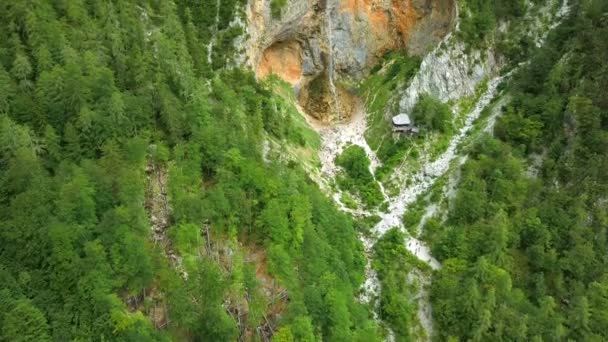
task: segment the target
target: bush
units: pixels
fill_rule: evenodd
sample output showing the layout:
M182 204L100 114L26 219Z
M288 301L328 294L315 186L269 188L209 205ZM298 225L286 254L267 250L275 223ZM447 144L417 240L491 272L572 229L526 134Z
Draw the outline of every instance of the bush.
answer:
M369 206L376 206L383 202L383 197L379 187L369 169L370 163L363 149L357 145L352 145L344 150L342 154L336 158L336 164L344 169L346 175L337 180L342 189L356 192L364 203Z
M271 13L274 18L280 18L282 10L285 6L287 2L287 0L272 0L270 4L271 9Z
M467 11L461 11L460 35L468 45L478 46L483 44L487 37L494 29L498 20L508 20L524 16L526 3L522 0L497 0L493 1L475 0L466 0L465 4Z
M412 112L413 119L416 125L431 130L437 130L443 133L449 132L452 128L452 121L451 123L452 112L450 108L447 104L443 103L436 98L426 94L421 95Z
M370 163L364 151L360 146L352 145L344 150L342 154L336 158L336 165L344 168L349 177L358 183L363 184L373 181L373 177L369 170Z

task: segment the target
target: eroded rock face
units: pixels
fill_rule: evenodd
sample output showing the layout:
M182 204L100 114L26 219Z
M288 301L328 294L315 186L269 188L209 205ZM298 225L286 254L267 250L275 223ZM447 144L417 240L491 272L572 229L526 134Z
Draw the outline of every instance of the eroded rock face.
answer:
M255 69L271 70L268 64L273 61L266 58L268 49L272 50L271 54L279 55L278 48L293 50L295 41L301 46L300 61L290 58L285 63L306 64L302 75L320 73L325 69L320 55L328 52L327 33L331 34L333 41L333 49L337 72L341 75L358 76L388 50L404 48L413 54L422 54L442 39L449 30L454 14L454 0L291 0L284 9L280 18L273 18L270 12L270 0L251 0L247 8L248 30L249 38L246 49L249 65ZM327 15L332 17L333 24L329 33L327 26ZM276 44L290 40L290 44Z
M272 74L277 74L280 78L293 85L298 84L303 74L302 69L302 50L300 44L296 41L291 41L275 43L264 51L260 61L256 70L256 76L259 78L264 78Z
M346 119L351 116L356 105L357 100L355 95L342 87L338 86L334 95L329 86L328 77L327 73L322 73L310 81L306 86L302 88L298 95L298 99L303 109L311 116L319 122L323 124L328 124L335 119L339 120ZM340 100L336 103L335 96L339 97Z
M273 18L270 11L270 0L250 0L246 8L247 20L247 33L249 37L245 45L245 50L247 57L247 64L260 76L266 76L264 70L273 70L277 68L269 64L277 61L272 58L263 58L267 56L279 56L283 54L279 49L294 49L294 43L300 46L298 58L290 58L287 62L294 63L300 65L302 75L314 73L311 69L316 64L321 64L320 57L321 48L318 41L310 38L320 37L319 30L319 22L320 18L314 6L318 0L310 0L290 1L284 10L281 18ZM296 66L281 68L296 70ZM317 55L311 56L311 51ZM321 69L315 71L320 73Z
M335 56L337 67L342 73L357 77L389 50L406 49L411 54L420 55L427 51L444 37L449 30L453 15L453 0L342 0L337 14L337 24L334 31L336 46L336 52Z
M290 0L283 10L280 18L273 18L270 11L270 0L250 0L247 8L248 32L249 37L245 45L248 65L255 70L258 77L263 78L273 73L293 85L298 93L321 79L332 83L330 95L335 97L347 92L340 80L361 78L386 51L397 49L406 49L413 54L422 54L438 43L448 33L454 14L454 0ZM335 99L313 107L325 108L326 112L316 116L330 115L334 112L340 112L341 101ZM311 101L310 92L299 97Z
M420 66L420 70L400 96L399 105L399 111L403 113L410 113L421 94L429 94L444 102L474 94L476 88L479 83L499 70L501 61L494 56L494 52L489 49L482 51L476 50L467 52L464 43L458 42L450 42L448 39L443 48L439 48L425 56Z

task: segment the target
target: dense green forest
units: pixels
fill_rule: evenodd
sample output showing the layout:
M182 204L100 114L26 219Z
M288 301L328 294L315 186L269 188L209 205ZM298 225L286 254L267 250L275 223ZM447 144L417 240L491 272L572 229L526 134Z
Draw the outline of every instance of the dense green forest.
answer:
M469 160L463 167L458 190L443 227L430 229L428 234L433 243L433 254L442 260L443 268L434 276L431 295L439 340L605 341L608 336L608 231L608 171L608 39L608 2L600 0L590 0L572 4L570 17L550 35L545 46L535 52L529 64L523 66L509 86L510 99L495 127L496 139L485 135L469 149Z
M297 160L266 156L265 145L272 143L284 148L318 148L290 102L278 94L276 80L261 81L237 63L236 38L245 34L237 19L243 16L244 0L203 1L199 0L0 0L0 341L379 341L387 339L386 323L397 342L427 338L417 322L416 285L406 280L413 274L431 275L429 290L434 322L434 341L604 341L608 339L608 61L608 2L604 0L571 1L569 14L538 49L532 41L498 40L497 49L508 58L506 70L532 55L503 87L504 104L492 135L482 134L465 149L469 157L461 168L457 188L444 217L431 217L421 230L441 268L435 271L408 251L403 242L408 233L392 228L366 254L358 235L369 230L378 217L356 220L340 211ZM386 179L405 156L409 141L384 139L391 131L384 118L384 105L418 70L421 59L398 52L388 53L359 88L362 93L376 93L368 105L371 125L366 137L384 164L373 174L364 149L348 146L335 161L341 170L335 185L361 199L365 208L383 211L384 198L376 180ZM523 20L529 1L462 0L459 37L472 49L491 45L501 20ZM411 116L425 134L453 134L450 107L430 95L422 95ZM368 256L383 288L376 303L364 304L358 301ZM288 0L271 0L270 15L279 19ZM424 207L415 219L405 216L406 226L415 225ZM373 304L381 321L374 319Z
M299 340L373 341L382 333L369 316L369 309L355 301L366 263L350 218L339 212L297 165L263 161L262 150L264 136L292 144L305 144L300 131L267 86L256 81L250 72L233 67L234 39L243 29L230 23L239 12L236 1L206 2L187 0L174 1L26 0L0 3L0 341L92 340L133 341L172 340L227 341L241 339L259 340L274 334L277 341Z

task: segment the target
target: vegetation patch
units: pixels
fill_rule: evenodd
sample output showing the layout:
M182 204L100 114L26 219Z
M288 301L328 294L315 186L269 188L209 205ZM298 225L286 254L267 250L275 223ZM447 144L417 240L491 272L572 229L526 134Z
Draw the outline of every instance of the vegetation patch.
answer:
M381 221L381 217L380 217L376 215L374 215L370 216L362 217L356 220L355 224L359 231L364 233L365 234L370 233L372 229L377 223Z
M385 233L376 243L373 249L374 253L373 266L378 275L382 290L380 297L380 316L390 327L396 335L398 341L406 341L415 339L414 328L419 325L417 317L417 305L414 299L419 290L420 284L410 281L411 274L415 269L430 272L430 267L408 251L405 245L405 235L395 228Z
M277 19L281 17L282 11L285 6L286 6L287 2L287 0L271 0L270 5L272 17Z
M458 3L460 7L460 29L458 34L467 45L474 47L483 47L487 42L488 38L495 30L498 21L502 21L515 20L522 17L526 12L526 1L522 0L496 0L492 2L481 0L465 0ZM532 3L539 4L545 0L536 0Z
M344 175L339 176L338 180L338 184L342 190L353 192L359 197L366 206L371 208L376 207L382 203L384 199L379 186L369 169L370 162L366 155L364 149L356 145L351 145L344 150L336 159L336 164L344 169Z
M452 132L452 123L453 115L450 106L442 102L433 96L426 94L422 94L418 100L412 111L412 117L416 125L424 130L434 131L433 130L443 133L448 133Z
M306 128L283 84L259 83L252 72L233 66L234 38L240 30L229 25L245 1L221 0L202 7L198 1L90 1L5 2L0 13L0 341L51 341L94 340L131 341L259 341L292 337L296 340L380 341L379 327L369 315L369 308L355 300L364 277L365 257L352 219L340 212L309 178L299 163L263 157L266 140L291 149L318 149L319 137ZM162 168L162 180L153 174Z

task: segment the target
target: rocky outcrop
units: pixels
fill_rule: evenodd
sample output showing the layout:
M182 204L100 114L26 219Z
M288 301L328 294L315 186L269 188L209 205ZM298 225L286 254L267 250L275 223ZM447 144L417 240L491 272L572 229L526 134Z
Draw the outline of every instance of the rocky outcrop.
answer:
M425 56L420 66L419 71L406 88L399 95L399 112L408 113L412 110L421 94L429 94L444 102L463 98L474 94L477 86L484 80L496 76L504 62L504 57L497 52L495 44L481 49L467 48L462 41L450 33L444 39L433 51ZM505 34L510 34L513 41L518 41L517 35L524 35L541 45L546 35L554 26L547 27L539 24L537 20L532 20L531 13L540 13L544 21L552 22L557 26L555 19L563 17L568 10L568 1L562 1L556 13L550 9L557 7L560 0L550 1L538 8L530 7L521 22L526 24L513 28L514 22L500 22L498 30ZM396 113L386 112L387 119ZM456 22L454 32L458 32L458 22Z
M308 0L290 1L283 10L280 18L273 18L270 12L270 0L251 0L247 8L247 29L249 37L246 47L248 63L253 69L274 70L273 59L264 58L268 55L267 49L272 50L271 54L277 54L277 49L283 48L292 49L295 43L301 46L300 60L290 59L284 62L302 65L302 76L320 73L325 69L323 55L327 53L327 34L333 37L333 49L337 72L341 75L358 76L388 50L404 48L413 54L421 54L427 51L445 36L448 31L453 18L454 4L453 0ZM327 16L331 16L333 21L331 32L327 32ZM279 68L277 75L283 76Z
M437 44L448 32L452 21L454 4L452 0L345 0L340 3L339 10L334 13L336 25L334 31L336 68L343 73L352 76L358 76L386 52L390 50L405 49L411 54L421 55Z
M302 51L300 44L296 41L278 42L272 45L264 51L256 71L257 78L264 78L272 74L280 75L281 78L290 84L295 85L299 83L303 75L302 68L303 70Z
M328 124L335 120L340 121L351 117L358 101L357 97L350 91L343 87L337 86L335 90L331 90L328 73L322 73L310 81L306 86L301 88L298 94L298 99L305 112L322 124Z
M500 64L491 49L472 51L465 52L464 43L451 41L448 37L445 42L423 59L419 71L401 95L399 103L400 112L408 113L412 110L421 94L429 94L444 102L473 94L478 84L486 78L497 72Z
M337 98L329 99L348 92L340 86L340 80L360 78L387 50L406 49L413 54L421 54L427 51L448 33L454 14L454 0L308 0L288 1L279 18L274 18L270 11L270 0L250 0L246 9L248 38L245 47L247 63L261 79L273 73L293 85L297 93L304 89L303 99L310 99L305 89L321 78L330 83L330 87L317 87L331 92L319 95L325 99L326 105L320 105L328 111L317 116L329 115L333 112L340 112L343 103Z

